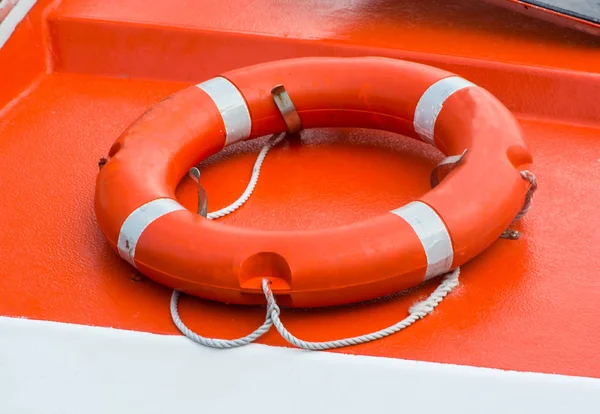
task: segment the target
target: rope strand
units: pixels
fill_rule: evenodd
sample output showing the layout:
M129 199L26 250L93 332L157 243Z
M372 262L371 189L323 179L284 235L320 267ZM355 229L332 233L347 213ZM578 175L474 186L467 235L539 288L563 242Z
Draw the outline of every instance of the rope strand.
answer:
M255 162L249 183L240 197L232 204L214 212L209 213L206 217L211 220L220 218L232 213L245 204L253 192L257 183L264 160L269 150L282 141L285 136L285 132L274 136L263 146Z

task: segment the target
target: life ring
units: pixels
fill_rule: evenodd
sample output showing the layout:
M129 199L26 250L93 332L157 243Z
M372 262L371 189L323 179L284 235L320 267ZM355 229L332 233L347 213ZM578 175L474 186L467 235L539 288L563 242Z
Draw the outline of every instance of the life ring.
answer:
M154 105L123 132L109 151L109 159L97 176L95 207L98 224L113 249L143 274L164 285L196 296L226 303L245 304L265 303L260 281L267 277L279 303L294 307L318 307L362 301L401 291L462 265L491 245L510 224L524 204L528 186L519 173L531 165L532 157L523 140L520 127L510 111L489 92L452 73L413 62L378 57L326 58L280 60L234 70L183 90ZM316 230L272 231L238 228L205 219L177 203L174 190L189 168L233 143L285 131L287 125L269 93L276 84L284 84L304 127L362 127L386 130L422 140L438 147L445 155L466 153L460 164L440 184L415 201L386 213L349 225Z

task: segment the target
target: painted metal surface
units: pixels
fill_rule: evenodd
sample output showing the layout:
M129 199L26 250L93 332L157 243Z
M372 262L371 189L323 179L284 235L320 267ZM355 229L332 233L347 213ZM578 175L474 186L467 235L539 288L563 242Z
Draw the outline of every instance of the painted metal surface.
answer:
M218 4L201 0L148 6L147 2L65 0L48 18L48 27L41 24L48 2L40 1L31 13L31 26L19 26L0 53L1 67L18 65L20 71L3 73L7 87L0 90L0 103L13 103L0 112L1 187L0 242L0 314L177 335L168 313L169 290L142 279L107 246L93 218L92 202L98 159L105 155L114 139L150 105L185 86L206 80L222 71L260 61L293 56L375 54L408 58L450 70L488 89L517 114L535 158L540 185L531 212L519 228L524 236L516 241L500 240L462 271L462 284L431 316L396 337L343 350L348 353L519 370L600 377L599 255L600 223L597 212L600 141L600 58L597 38L500 10L491 13L484 5L466 1L285 2L267 3L232 0ZM301 139L274 149L265 162L261 180L248 204L223 220L229 224L270 229L322 227L346 223L402 205L429 190L429 174L442 157L433 147L387 134L361 130L312 130L301 133ZM363 305L305 312L284 310L283 318L291 331L309 340L333 339L378 329L403 317L409 305L432 291L435 280L410 292ZM242 193L260 143L235 145L203 166L201 181L209 196L210 211L228 204ZM209 336L236 337L260 324L265 310L224 305L183 298L180 310L187 325ZM194 212L197 208L195 184L186 178L177 190L181 203ZM262 341L271 345L285 345L274 332ZM28 44L32 53L18 53Z
M99 154L105 154L115 137L149 105L181 87L173 83L120 79L105 79L73 74L56 74L49 77L2 120L0 148L6 156L2 166L3 183L0 243L8 253L0 257L2 264L0 314L173 334L177 332L169 317L169 290L142 279L106 245L93 217L93 192ZM441 305L437 313L403 333L374 343L346 349L342 352L531 371L600 376L600 361L596 352L600 345L600 314L597 309L599 259L596 242L599 238L595 205L600 196L600 187L589 184L600 168L600 128L521 119L521 124L537 160L536 169L541 183L531 213L519 228L524 234L519 241L500 240L462 271L462 286ZM314 130L303 133L301 143L276 148L266 161L254 195L243 208L222 220L230 224L260 228L317 228L360 220L363 216L393 209L429 189L429 173L441 157L430 146L390 135L363 131ZM433 281L409 294L359 306L307 312L286 310L283 316L291 331L308 339L321 340L363 333L393 323L413 302L429 293L437 282ZM234 147L205 165L201 175L213 209L227 205L243 191L260 144ZM265 310L228 306L184 298L179 309L188 326L207 335L230 337L240 336L261 323ZM196 207L195 183L186 179L178 189L181 203L193 211ZM266 344L285 345L275 333L265 335ZM41 176L21 173L34 170L45 171ZM573 324L570 315L579 315Z
M17 0L0 0L0 23L4 20L9 13L14 7L17 2Z
M490 3L516 11L525 15L531 18L544 20L556 25L589 33L596 36L600 36L600 3L595 0L484 0Z
M0 407L4 412L19 413L104 414L108 413L155 414L192 411L201 408L208 412L257 414L276 412L278 407L285 407L285 413L299 414L315 411L343 412L348 414L379 413L397 413L399 409L427 414L444 413L479 414L531 413L560 414L567 412L586 412L600 403L600 380L580 377L516 372L426 362L314 352L252 344L232 352L203 348L183 337L68 324L33 321L0 317L0 341L2 372L0 382L3 392Z
M24 20L31 9L35 4L37 0L6 0L0 3L0 48L2 48L6 42L11 36L18 25Z
M600 68L600 38L575 31L561 29L552 24L478 1L450 0L399 1L395 0L320 0L306 1L284 0L229 0L217 3L206 0L182 2L175 7L165 2L150 8L143 0L93 2L86 0L65 0L51 19L56 69L71 72L179 80L197 82L202 67L212 77L225 70L266 60L269 55L282 58L308 54L325 55L363 54L361 48L379 48L400 57L416 52L445 56L457 56L494 61L598 72ZM186 65L176 64L183 55L186 60ZM289 20L281 16L295 16Z

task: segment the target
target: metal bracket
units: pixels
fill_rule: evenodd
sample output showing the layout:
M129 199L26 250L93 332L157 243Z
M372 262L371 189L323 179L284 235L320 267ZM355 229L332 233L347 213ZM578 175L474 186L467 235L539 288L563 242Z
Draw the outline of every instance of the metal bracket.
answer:
M431 174L430 178L430 182L431 188L435 188L447 174L455 168L460 163L467 152L467 149L465 149L462 154L447 157L438 164L434 169ZM441 175L443 172L443 176Z
M500 238L512 240L516 240L520 238L521 234L519 231L510 229L505 229L500 236Z
M208 204L207 195L205 190L199 181L200 177L200 172L197 167L193 167L189 170L188 174L192 180L196 183L198 191L198 203L197 214L202 216L206 218L208 213Z
M99 169L103 169L101 168L109 161L108 157L101 157L98 162L98 165Z
M271 90L271 94L275 103L281 114L285 123L289 134L294 134L302 130L303 128L302 122L296 109L283 84L278 84Z

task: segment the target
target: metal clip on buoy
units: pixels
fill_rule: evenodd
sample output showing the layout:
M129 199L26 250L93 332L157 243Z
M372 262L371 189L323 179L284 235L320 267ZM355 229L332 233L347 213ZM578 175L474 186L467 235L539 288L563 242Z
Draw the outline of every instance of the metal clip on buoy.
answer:
M515 230L509 228L509 229L504 230L500 236L500 238L511 240L515 240L519 239L521 235L519 231Z
M199 181L200 177L200 172L197 167L193 167L189 170L188 174L192 180L196 183L198 191L198 205L197 214L202 216L206 218L208 213L208 206L207 195L205 190Z
M276 105L283 118L287 128L287 132L290 134L295 134L303 129L302 122L296 109L283 84L278 84L271 90L271 94Z
M109 160L109 158L107 157L101 157L98 162L98 165L99 169L103 169L102 168Z
M458 166L467 152L467 149L465 149L462 154L447 157L438 164L433 170L430 176L430 182L431 188L435 188L440 182L448 173Z

